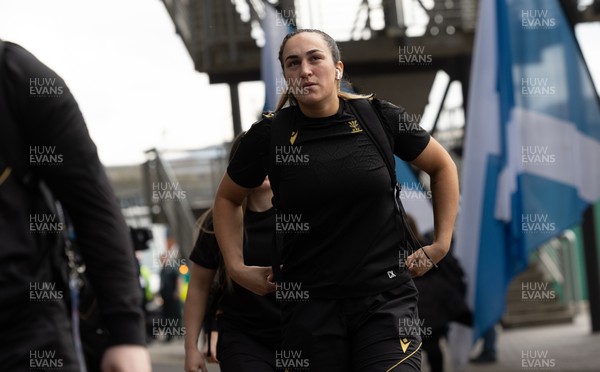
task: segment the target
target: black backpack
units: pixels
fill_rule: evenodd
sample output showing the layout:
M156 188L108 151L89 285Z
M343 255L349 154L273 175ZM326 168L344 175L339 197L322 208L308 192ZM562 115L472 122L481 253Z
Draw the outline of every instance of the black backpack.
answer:
M396 224L401 234L402 248L407 251L407 256L420 247L421 245L408 223L405 211L400 198L401 187L396 178L394 153L393 155L394 141L392 134L385 129L384 120L380 111L380 102L375 97L367 99L349 99L345 101L367 135L382 157L390 175L390 190L394 195ZM274 114L265 114L265 120L271 120L271 133L269 175L270 184L274 194L273 199L273 205L277 210L279 203L280 168L274 162L275 157L274 150L276 146L289 144L290 134L299 129L293 127L295 120L293 120L294 108L288 107ZM281 279L280 263L279 256L283 245L282 234L274 234L273 251L273 271L276 282Z

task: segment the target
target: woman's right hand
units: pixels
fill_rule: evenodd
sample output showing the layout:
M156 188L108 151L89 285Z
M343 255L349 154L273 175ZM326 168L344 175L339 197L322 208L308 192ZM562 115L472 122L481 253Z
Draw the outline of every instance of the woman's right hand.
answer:
M275 282L273 280L273 273L271 267L238 265L233 269L229 269L229 274L233 280L243 287L258 295L263 296L276 290Z
M198 372L199 368L203 372L208 372L205 359L202 353L197 349L192 349L190 350L186 350L185 357L185 363L184 368L185 372Z

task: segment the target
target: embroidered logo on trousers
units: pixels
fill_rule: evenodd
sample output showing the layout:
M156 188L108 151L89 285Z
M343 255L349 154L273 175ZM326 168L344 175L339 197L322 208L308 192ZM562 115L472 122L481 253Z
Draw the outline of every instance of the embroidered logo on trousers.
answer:
M403 351L405 353L409 346L411 342L411 341L407 340L409 339L404 338L400 340L400 344Z

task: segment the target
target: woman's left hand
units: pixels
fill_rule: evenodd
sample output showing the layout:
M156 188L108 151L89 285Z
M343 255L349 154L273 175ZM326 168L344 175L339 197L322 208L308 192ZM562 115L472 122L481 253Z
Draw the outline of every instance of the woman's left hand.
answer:
M420 277L436 266L438 257L443 257L447 250L442 247L440 243L433 243L433 244L422 247L412 253L406 260L406 266L412 277ZM424 251L424 250L426 250L426 255Z

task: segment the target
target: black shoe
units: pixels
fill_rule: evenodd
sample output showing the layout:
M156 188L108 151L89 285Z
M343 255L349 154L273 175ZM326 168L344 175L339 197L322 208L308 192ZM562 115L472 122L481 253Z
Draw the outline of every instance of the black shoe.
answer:
M470 360L470 363L478 364L482 364L495 363L496 361L496 355L492 353L488 352L482 352L479 356Z

